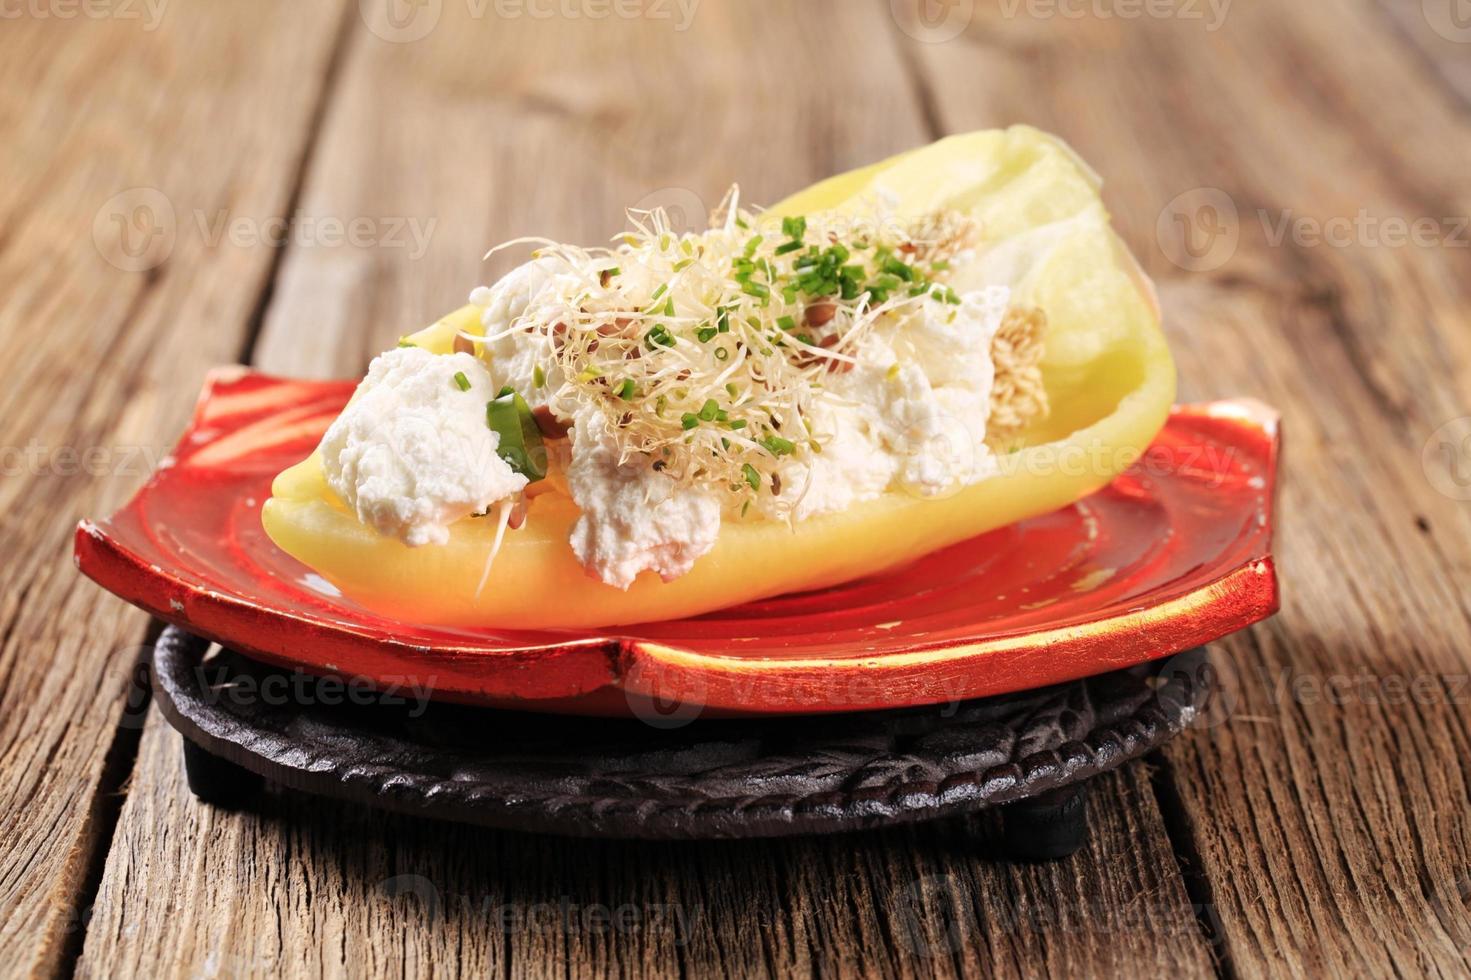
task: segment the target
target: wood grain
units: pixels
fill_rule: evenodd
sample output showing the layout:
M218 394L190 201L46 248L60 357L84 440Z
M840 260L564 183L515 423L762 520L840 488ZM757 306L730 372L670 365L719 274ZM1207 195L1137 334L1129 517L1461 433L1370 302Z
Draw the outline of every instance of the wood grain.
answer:
M152 975L178 964L225 963L245 974L457 971L580 975L610 972L775 975L797 971L1024 975L1043 969L1078 975L1145 971L1208 976L1212 959L1143 770L1104 781L1090 803L1098 832L1087 854L1052 868L1006 868L990 861L991 818L887 834L783 843L665 847L537 840L377 816L303 798L273 797L265 817L222 814L197 805L186 793L173 734L153 718L104 876L80 969L87 974ZM884 5L808 4L787 8L797 27L747 13L748 5L704 3L690 32L675 38L658 22L478 22L446 4L440 26L419 43L390 45L363 31L350 36L343 72L301 200L307 214L414 218L437 229L420 260L389 249L292 248L284 261L254 359L279 374L354 374L398 335L461 302L469 287L496 274L477 261L488 244L525 233L596 242L620 229L621 208L640 200L713 206L734 179L756 200L768 200L831 172L860 164L930 138L896 28ZM632 910L645 927L597 934L555 913L548 924L501 929L492 916L558 906L564 901L581 909ZM813 49L802 37L828 33L829 45ZM663 58L668 69L632 69ZM869 51L862 63L840 53Z
M1219 32L1178 21L978 22L964 41L919 52L944 126L962 130L1015 114L1061 132L1110 180L1109 197L1128 240L1159 279L1185 398L1252 394L1283 410L1288 443L1278 549L1287 597L1281 616L1225 643L1230 713L1221 723L1166 748L1168 784L1179 794L1179 822L1199 860L1227 968L1236 974L1463 975L1471 955L1468 727L1468 505L1435 490L1420 457L1439 425L1469 413L1468 247L1467 106L1447 41L1437 42L1414 4L1399 5L1392 19L1372 3L1234 7ZM1155 223L1177 194L1217 187L1235 202L1240 245L1196 271L1180 268L1173 224L1161 238ZM1429 219L1446 239L1426 247L1393 245L1385 219ZM1312 241L1314 226L1362 213L1381 224L1351 228L1342 247ZM1003 50L1003 67L979 75L964 46ZM1273 238L1284 216L1305 234ZM983 81L998 95L977 100Z
M110 830L109 811L137 735L119 727L147 618L82 581L71 565L70 533L79 518L109 512L139 485L186 417L194 390L209 365L237 357L271 264L271 250L211 247L195 230L193 212L230 208L243 215L263 216L284 209L339 21L331 3L288 15L288 2L165 10L157 21L135 4L130 17L86 18L41 4L5 16L0 64L0 221L0 341L8 373L0 394L0 442L6 457L0 487L0 552L7 557L0 603L0 964L17 975L62 968L86 921L87 879Z

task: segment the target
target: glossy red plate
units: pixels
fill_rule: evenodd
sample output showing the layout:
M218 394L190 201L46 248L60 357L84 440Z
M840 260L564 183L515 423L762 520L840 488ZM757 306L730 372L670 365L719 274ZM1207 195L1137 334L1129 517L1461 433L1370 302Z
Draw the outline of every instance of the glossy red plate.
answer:
M181 445L129 504L106 522L80 524L74 544L79 568L105 588L171 623L264 659L312 673L364 678L382 686L419 685L446 699L556 712L671 716L842 711L936 703L1031 688L1136 664L1204 643L1271 615L1279 600L1269 542L1278 440L1277 415L1257 402L1227 401L1178 408L1146 457L1109 487L1068 508L981 536L894 571L818 592L784 596L685 620L591 632L448 630L389 620L346 600L330 584L271 544L258 518L274 475L307 455L353 391L354 383L288 381L228 368L211 375Z

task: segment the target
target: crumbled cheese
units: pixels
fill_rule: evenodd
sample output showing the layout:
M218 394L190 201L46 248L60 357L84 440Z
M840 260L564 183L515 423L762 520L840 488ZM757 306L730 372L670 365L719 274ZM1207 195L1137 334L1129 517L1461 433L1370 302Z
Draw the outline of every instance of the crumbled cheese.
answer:
M961 304L926 303L906 315L884 320L856 346L857 364L851 371L834 374L813 404L809 422L823 450L806 462L795 460L781 467L782 496L800 500L793 513L796 519L841 510L894 488L929 497L981 480L995 472L995 458L985 444L990 397L995 378L989 348L1008 306L1009 290L998 286L963 294ZM778 517L774 498L763 498L763 512Z
M554 255L530 261L512 270L490 287L478 287L469 295L470 302L482 309L481 323L485 338L484 351L496 386L511 386L534 408L548 404L550 397L562 386L563 376L551 354L549 341L543 336L522 331L509 332L514 322L525 314L527 309L554 277L568 272L566 264ZM541 369L541 385L536 384L537 368Z
M490 375L480 361L468 354L436 355L418 348L404 347L377 356L349 404L328 430L319 449L328 486L370 527L413 546L448 541L448 526L522 490L528 481L497 455L499 436L486 424L486 404L495 394ZM463 391L455 375L462 374L470 387Z
M722 523L719 499L704 489L678 487L672 479L653 469L646 461L620 463L616 447L606 437L606 422L600 409L589 404L578 411L572 433L572 460L567 473L570 492L581 513L571 532L571 546L579 561L595 576L616 588L627 589L641 571L652 570L668 581L688 573L697 559L713 548Z

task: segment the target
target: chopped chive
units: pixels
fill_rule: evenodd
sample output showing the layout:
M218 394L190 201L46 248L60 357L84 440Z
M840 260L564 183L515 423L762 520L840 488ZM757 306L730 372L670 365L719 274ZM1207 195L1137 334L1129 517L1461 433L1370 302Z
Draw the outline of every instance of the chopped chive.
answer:
M743 429L747 424L745 420L741 420L737 419L728 423L728 428L735 430Z
M681 420L682 428L686 430L690 430L695 428L699 425L700 421L699 417L692 413L683 413Z
M656 347L674 347L677 341L664 324L657 324L645 334L644 341L651 351Z
M514 470L534 482L543 479L546 474L546 452L540 431L526 401L507 386L497 398L487 403L486 412L487 426L498 434L497 454Z
M703 421L714 421L719 411L718 403L713 399L708 399L701 408L698 414L699 419Z
M666 302L664 306L663 315L671 318L675 316L675 309L672 297L670 297Z
M773 434L760 440L762 445L775 456L782 456L792 453L795 448L795 444L789 440Z
M707 343L715 337L719 333L718 328L714 327L703 327L698 330L696 335L698 340L703 343Z
M632 400L638 388L632 379L625 379L617 390L618 396L623 400L627 401Z
M884 271L893 275L907 282L913 281L915 274L914 269L897 258L891 258L884 262L882 267Z
M805 236L807 225L806 218L801 216L783 218L782 225L783 234L791 238L800 241Z
M742 472L745 480L752 490L759 491L761 482L761 478L759 472L749 463L745 463L742 468Z
M714 354L717 360L724 361L729 358L729 353L727 349L723 347L719 347L715 349Z
M778 246L775 250L775 254L779 256L788 254L791 252L801 249L803 245L802 241L790 241Z
M796 328L796 322L793 316L786 315L777 318L777 325L783 332L788 332Z
M464 372L456 372L453 378L454 382L460 391L469 391L472 385Z
M757 250L764 240L764 236L756 235L747 241L743 253L744 257L748 259L752 258Z

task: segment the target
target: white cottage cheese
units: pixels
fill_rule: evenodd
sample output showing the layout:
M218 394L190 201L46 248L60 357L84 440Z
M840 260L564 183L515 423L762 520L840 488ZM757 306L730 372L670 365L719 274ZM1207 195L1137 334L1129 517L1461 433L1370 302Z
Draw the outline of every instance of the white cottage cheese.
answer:
M538 294L554 277L568 273L567 265L555 257L544 257L524 264L512 270L490 287L478 287L470 294L469 301L482 309L482 328L487 339L484 345L496 387L510 385L533 407L547 404L550 395L562 385L563 377L549 352L549 343L545 337L521 332L506 334L517 318L522 317ZM542 370L539 386L537 368Z
M571 546L579 561L592 573L610 585L627 590L639 573L652 569L667 582L687 573L698 558L713 548L721 527L721 508L718 499L706 490L677 487L673 480L644 464L620 465L617 450L605 436L605 420L596 406L586 406L577 413L572 434L572 461L567 472L570 492L581 513L571 532Z
M353 399L328 430L319 448L327 483L365 524L414 546L448 541L448 526L522 490L528 481L497 456L498 436L486 423L486 404L495 394L489 372L470 354L436 355L416 347L394 349L375 358ZM463 391L455 379L461 373L470 387Z
M927 497L976 482L995 472L995 459L985 443L994 371L989 350L1007 308L1009 289L998 286L965 294L958 306L934 302L884 324L857 345L858 364L850 371L832 375L824 392L814 401L811 422L824 448L807 463L795 460L781 469L784 500L799 499L794 512L796 519L838 510L896 488ZM777 499L763 497L763 511L776 517Z

